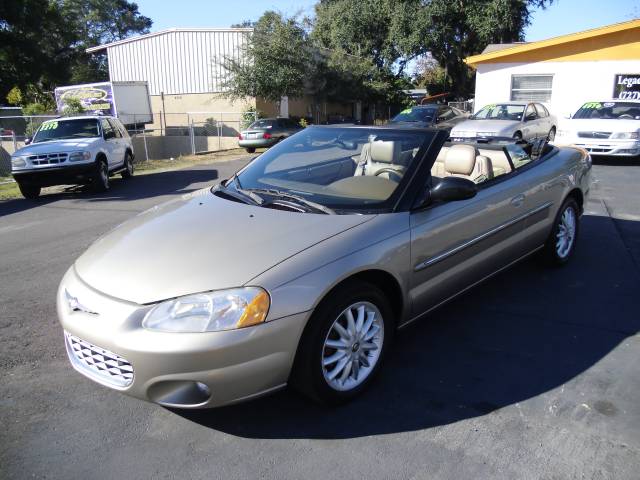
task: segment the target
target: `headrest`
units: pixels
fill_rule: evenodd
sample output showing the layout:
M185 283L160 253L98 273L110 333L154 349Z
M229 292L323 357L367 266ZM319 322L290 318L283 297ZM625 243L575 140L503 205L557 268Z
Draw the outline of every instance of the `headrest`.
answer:
M401 152L401 146L399 142L391 141L374 141L370 143L372 149L370 150L371 160L375 162L388 163L397 163Z
M444 165L446 171L452 174L466 175L470 175L474 169L476 160L476 152L474 147L469 145L452 145L446 154Z

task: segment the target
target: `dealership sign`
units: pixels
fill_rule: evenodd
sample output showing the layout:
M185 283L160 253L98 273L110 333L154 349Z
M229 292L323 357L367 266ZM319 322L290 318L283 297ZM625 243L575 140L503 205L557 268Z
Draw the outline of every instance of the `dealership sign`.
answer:
M63 113L66 105L69 99L77 99L82 105L87 113L107 115L115 115L116 113L113 100L112 85L108 82L101 83L63 87L56 88L55 93L57 108L60 113Z
M640 74L616 74L615 79L613 97L615 99L640 100Z

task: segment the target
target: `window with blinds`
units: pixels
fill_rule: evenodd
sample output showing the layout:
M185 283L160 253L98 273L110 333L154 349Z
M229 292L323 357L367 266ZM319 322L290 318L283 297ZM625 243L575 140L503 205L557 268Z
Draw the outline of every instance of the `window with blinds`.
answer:
M512 75L511 88L511 101L532 101L545 102L550 101L552 90L553 75Z

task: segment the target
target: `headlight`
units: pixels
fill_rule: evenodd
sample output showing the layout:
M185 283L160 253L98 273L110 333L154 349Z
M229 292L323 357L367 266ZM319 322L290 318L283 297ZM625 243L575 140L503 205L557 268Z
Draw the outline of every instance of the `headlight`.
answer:
M636 130L636 132L619 132L613 133L610 138L611 139L637 139L639 138L639 134Z
M211 332L236 329L264 323L271 303L267 292L257 286L189 295L160 303L147 313L142 323L143 327L152 330L168 332Z
M70 154L68 158L70 162L91 160L92 156L90 151L77 151L79 152L74 152Z
M23 156L19 156L15 157L12 157L11 160L12 167L17 167L17 168L26 166L26 162L27 158Z

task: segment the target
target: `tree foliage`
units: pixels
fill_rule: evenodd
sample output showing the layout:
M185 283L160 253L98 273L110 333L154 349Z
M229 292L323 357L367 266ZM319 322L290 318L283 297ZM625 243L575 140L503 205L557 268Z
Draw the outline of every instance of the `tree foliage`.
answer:
M87 55L85 49L105 42L123 39L135 33L148 33L152 20L141 15L136 4L125 0L11 0L0 3L0 102L4 101L9 91L17 86L23 94L22 103L52 104L51 92L55 86L73 83L100 81L108 78L104 57ZM43 99L43 94L49 98Z
M236 100L252 96L276 102L283 96L299 97L303 95L311 63L310 53L307 47L307 34L295 17L289 18L269 10L257 21L249 41L241 47L240 55L224 57L221 61L228 74L224 84L226 93Z

